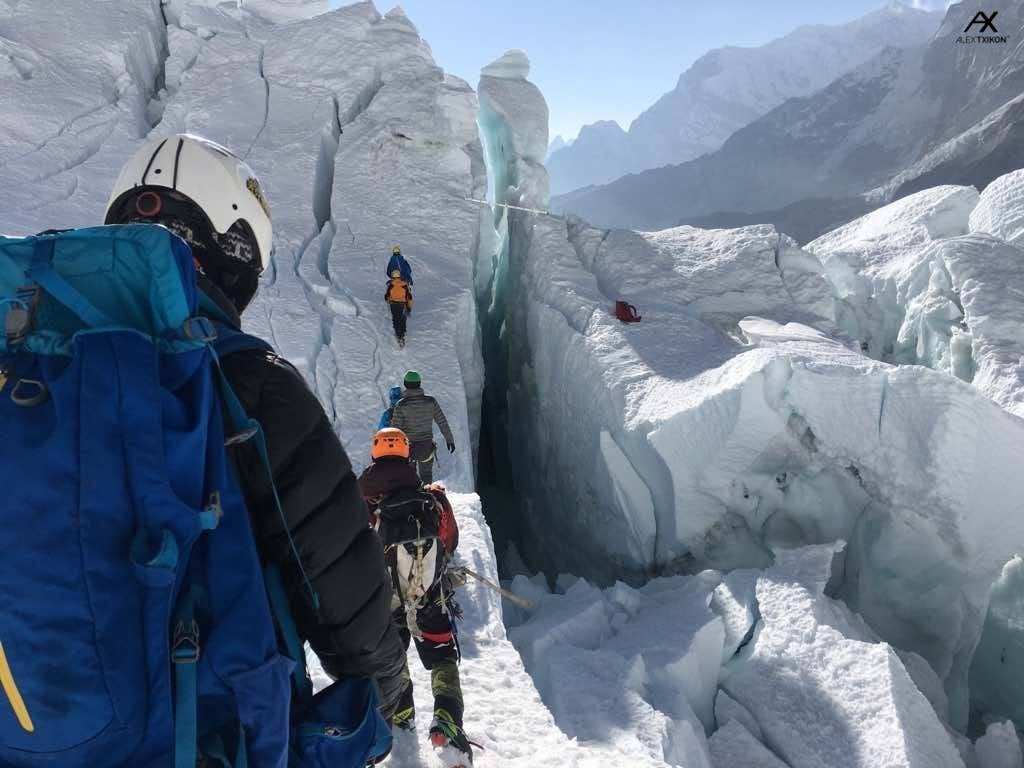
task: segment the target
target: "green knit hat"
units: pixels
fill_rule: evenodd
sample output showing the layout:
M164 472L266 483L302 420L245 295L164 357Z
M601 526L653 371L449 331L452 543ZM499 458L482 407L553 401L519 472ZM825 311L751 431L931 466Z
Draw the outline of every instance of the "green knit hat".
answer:
M419 388L422 383L421 375L416 370L410 370L405 373L404 380L404 385L408 388Z

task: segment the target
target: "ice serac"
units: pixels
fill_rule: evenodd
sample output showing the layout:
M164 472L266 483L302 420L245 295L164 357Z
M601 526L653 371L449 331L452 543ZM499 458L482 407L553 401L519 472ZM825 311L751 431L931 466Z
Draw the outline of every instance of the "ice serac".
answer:
M546 207L549 195L547 174L543 164L548 138L548 109L540 90L529 81L530 63L526 53L520 50L511 50L482 69L478 90L480 102L479 118L487 146L486 151L494 153L491 167L497 169L503 157L509 166L503 174L494 175L496 201L524 206ZM496 140L493 147L490 142L493 135ZM507 138L499 135L504 131L508 133Z
M0 88L3 104L0 114L0 166L3 176L0 198L4 232L19 234L55 227L75 227L100 223L110 187L125 158L152 127L146 108L162 82L166 32L158 3L105 3L101 14L86 0L44 0L40 2L6 4L0 14Z
M754 227L728 232L708 232L687 227L652 234L594 230L577 221L562 223L544 216L537 220L521 281L510 286L509 300L527 320L508 335L524 386L509 390L509 403L524 441L533 447L533 455L512 457L517 481L530 492L529 522L555 534L546 541L521 544L519 550L535 556L538 567L567 569L599 578L623 572L639 576L678 553L672 486L674 473L699 472L700 465L660 457L647 437L662 415L640 420L635 410L641 402L674 403L666 388L717 366L748 346L738 323L750 313L824 327L830 295L822 276L804 270L815 261L770 227ZM634 302L644 318L640 323L625 327L610 314L616 299ZM631 503L624 503L618 490L626 480L634 490Z
M762 741L791 768L813 768L826 765L853 765L863 768L899 765L909 768L964 768L959 752L926 698L919 692L891 647L878 641L847 608L823 595L835 552L833 545L778 552L776 563L759 578L756 586L761 619L751 644L725 669L724 688L754 715L763 733Z
M510 463L533 452L533 447L522 441L515 414L511 412L508 393L523 385L517 339L525 322L525 314L517 302L518 287L534 230L534 217L520 209L541 210L548 202L548 177L542 161L547 147L548 108L538 88L526 79L530 64L524 52L513 49L482 70L478 88L479 108L477 120L487 175L487 198L493 206L481 206L479 213L479 234L475 281L482 333L482 347L485 369L482 465L487 458L490 471L513 501L502 525L511 530L519 529L518 518L525 500L513 490Z
M955 304L950 277L942 264L934 263L924 253L938 239L967 233L969 216L979 199L974 188L948 186L923 191L886 206L818 238L805 247L823 262L835 294L837 324L873 358L899 363L921 363L952 372L951 346L954 334L962 331L962 308ZM970 347L969 338L959 348Z
M920 364L941 370L969 382L1011 412L1024 416L1024 358L1022 298L1013 286L1024 259L1024 250L988 233L1012 237L1017 213L1013 197L1022 177L1011 174L999 180L996 190L980 197L972 187L939 187L910 195L815 240L806 247L822 260L835 294L837 323L874 358L902 364Z

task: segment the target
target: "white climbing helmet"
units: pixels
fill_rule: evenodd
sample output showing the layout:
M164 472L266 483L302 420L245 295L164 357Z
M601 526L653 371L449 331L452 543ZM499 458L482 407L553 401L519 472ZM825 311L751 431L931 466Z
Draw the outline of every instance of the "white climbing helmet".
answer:
M167 195L167 201L187 198L204 214L215 233L226 237L217 239L220 246L229 251L237 245L240 259L250 237L255 250L252 266L260 273L269 265L272 248L272 228L269 207L257 176L247 164L225 147L202 137L189 134L179 134L171 137L153 139L142 146L122 169L108 203L105 216L105 223L144 220L159 217L165 201L163 190L172 190L178 194Z

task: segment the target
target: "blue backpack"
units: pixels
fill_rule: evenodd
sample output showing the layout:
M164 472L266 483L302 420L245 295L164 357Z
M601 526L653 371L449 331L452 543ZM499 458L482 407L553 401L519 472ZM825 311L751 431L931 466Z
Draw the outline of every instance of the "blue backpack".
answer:
M125 225L0 240L0 485L4 497L0 546L0 765L13 767L164 766L195 768L198 759L227 768L361 766L390 749L390 732L378 713L376 687L367 679L340 680L313 697L279 574L261 569L242 493L234 478L225 446L252 441L265 460L266 449L258 423L248 419L219 368L218 355L263 344L199 313L213 308L197 289L189 246L160 226Z

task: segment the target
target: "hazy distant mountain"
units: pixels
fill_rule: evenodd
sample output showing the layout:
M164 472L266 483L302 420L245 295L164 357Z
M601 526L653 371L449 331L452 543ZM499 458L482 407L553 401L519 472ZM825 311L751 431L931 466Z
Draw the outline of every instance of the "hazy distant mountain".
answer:
M939 26L941 15L894 4L847 24L836 26L805 26L763 46L754 48L724 47L705 54L681 75L676 86L636 119L626 133L616 123L602 122L583 128L576 143L551 154L547 166L555 195L593 184L607 183L625 174L682 162L718 149L732 133L792 97L809 95L891 46L924 44Z
M560 133L551 141L548 148L546 157L550 157L555 152L565 147L570 146L574 142L567 142Z
M1008 44L968 45L955 42L976 10L961 4L950 8L939 32L927 46L886 50L810 97L791 99L737 132L716 152L683 164L652 170L554 199L553 208L574 212L594 223L652 230L685 222L746 223L752 221L800 221L805 232L836 223L836 218L888 198L920 176L922 186L965 181L982 184L1017 165L1020 106L1008 104L1024 92L1024 6L1010 0L993 0L990 10L999 10L999 32L1009 36ZM879 190L860 203L851 200L878 186Z

